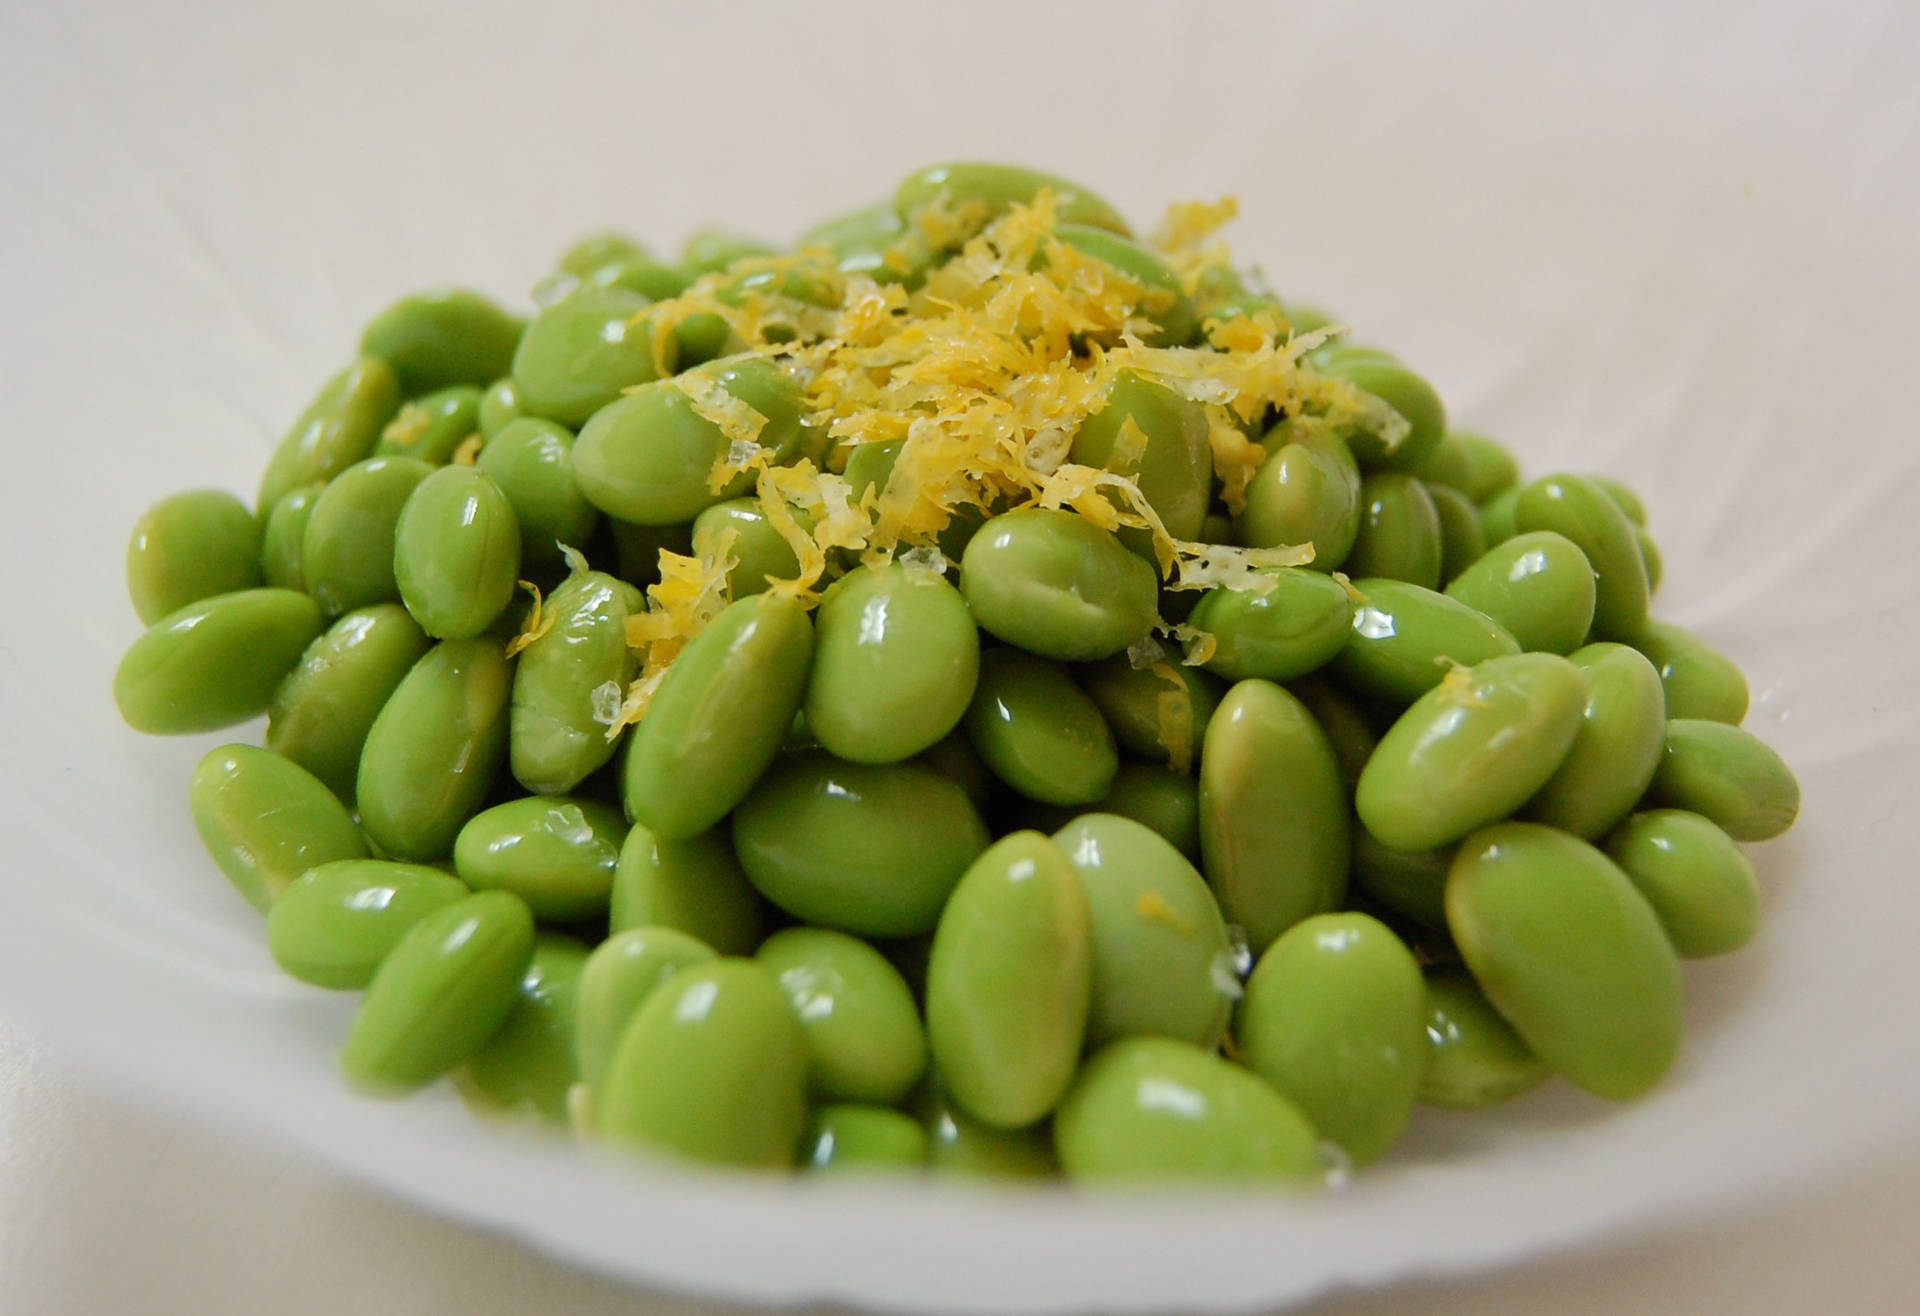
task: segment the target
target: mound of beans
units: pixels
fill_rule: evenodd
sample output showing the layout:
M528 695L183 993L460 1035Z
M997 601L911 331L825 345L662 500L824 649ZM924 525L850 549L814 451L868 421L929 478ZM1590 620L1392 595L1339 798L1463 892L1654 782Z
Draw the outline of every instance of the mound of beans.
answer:
M709 483L720 428L660 371L699 371L766 420L759 443L795 462L814 429L765 357L734 353L716 316L681 318L663 356L641 311L775 249L707 232L666 262L621 235L594 235L565 252L527 319L467 290L407 296L381 312L272 453L253 504L212 490L169 496L139 518L127 555L128 590L143 625L114 679L119 709L143 733L206 733L266 715L265 747L230 743L205 755L187 790L197 831L236 891L261 911L273 960L314 988L364 993L340 1060L356 1088L399 1095L449 1076L473 1105L568 1126L592 1142L728 1166L1133 1180L1213 1175L1308 1185L1386 1154L1422 1104L1460 1109L1507 1102L1556 1076L1608 1099L1636 1098L1662 1080L1681 1042L1681 959L1735 951L1755 935L1762 901L1743 849L1792 825L1799 789L1782 759L1742 726L1749 694L1740 669L1695 634L1648 616L1661 565L1640 499L1607 477L1557 472L1527 481L1499 443L1449 427L1435 390L1386 350L1325 336L1303 358L1405 421L1400 443L1300 414L1270 414L1251 430L1265 457L1234 503L1212 479L1178 495L1149 481L1181 421L1140 379L1084 425L1075 456L1117 449L1115 414L1145 433L1141 487L1213 544L1314 546L1310 565L1263 568L1264 588L1167 589L1150 546L1062 507L1011 505L953 526L939 554L841 558L818 598L775 587L798 563L746 483ZM1205 349L1204 321L1263 308L1298 336L1330 319L1229 277L1186 290L1110 206L1082 187L1010 166L946 165L910 176L893 199L812 231L845 270L925 278L883 256L931 196L998 214L1050 191L1078 249L1172 292L1153 345ZM639 664L629 633L663 560L717 527L735 535L727 602L678 654L636 725L609 734ZM841 453L849 479L884 488L898 444ZM1208 637L1182 663L1172 623Z

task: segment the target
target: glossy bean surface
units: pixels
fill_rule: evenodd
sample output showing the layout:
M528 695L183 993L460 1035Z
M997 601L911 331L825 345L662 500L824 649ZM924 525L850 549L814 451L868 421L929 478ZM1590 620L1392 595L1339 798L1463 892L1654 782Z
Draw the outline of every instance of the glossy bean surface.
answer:
M218 747L201 759L189 783L188 796L193 823L210 857L244 898L264 913L307 870L330 861L366 858L368 847L345 807L317 778L292 762L257 747L237 744Z
M1044 1118L1060 1101L1073 1077L1085 1034L1092 977L1092 949L1087 902L1078 875L1057 846L1037 832L1016 832L999 840L968 868L939 919L928 968L926 1015L929 1044L942 1089L972 1116L994 1127L1021 1128Z
M352 801L362 748L376 717L410 670L432 645L430 640L404 608L395 603L384 603L343 615L307 648L298 665L277 687L268 708L267 747L306 768L344 800Z
M1226 918L1242 927L1256 954L1300 920L1337 906L1346 891L1350 840L1347 796L1331 744L1304 704L1279 686L1252 679L1231 688L1209 726L1201 758L1199 798L1202 868Z
M1475 833L1462 843L1449 875L1446 898L1449 928L1477 984L1533 1051L1576 1085L1608 1099L1624 1100L1644 1093L1664 1075L1677 1053L1680 1030L1679 975L1674 952L1652 909L1623 872L1594 847L1561 831L1531 823L1504 823Z
M681 651L656 692L644 718L632 732L622 780L628 818L669 839L696 835L715 825L745 797L775 757L801 705L811 661L814 631L803 606L791 597L761 593L732 603Z
M307 595L286 589L262 588L221 595L188 604L154 624L125 652L114 674L113 695L124 720L134 729L151 734L182 734L216 730L249 720L266 710L276 689L321 630L321 610Z
M1799 811L1800 789L1796 778L1777 752L1751 733L1715 720L1669 719L1661 757L1648 792L1650 801L1704 815L1738 841L1763 841L1781 834L1792 825Z
M1567 755L1580 728L1587 704L1587 686L1580 669L1564 658L1542 653L1496 658L1457 672L1416 702L1387 732L1361 775L1354 796L1360 822L1382 843L1401 850L1423 850L1456 842L1473 830L1511 814L1549 780Z
M1246 1180L1308 1185L1321 1176L1316 1131L1299 1109L1261 1078L1200 1048L1167 1039L1134 1037L1113 1044L1090 1059L1056 1117L1054 1138L1064 1172L1077 1182L1132 1183L1167 1180Z
M1064 666L1009 648L995 648L981 656L978 681L965 719L968 738L994 776L1032 800L1065 805L1090 803L1101 798L1110 787L1120 762L1113 737L1095 702L1074 683Z
M880 765L847 764L815 750L786 755L755 785L735 813L732 826L735 850L749 879L765 897L797 919L869 937L904 937L931 930L957 881L990 841L986 825L958 785L930 768L911 762Z
M129 597L142 624L150 625L182 607L214 596L261 586L260 556L262 525L251 510L233 495L217 490L195 490L173 495L150 506L137 521L128 542L125 570Z

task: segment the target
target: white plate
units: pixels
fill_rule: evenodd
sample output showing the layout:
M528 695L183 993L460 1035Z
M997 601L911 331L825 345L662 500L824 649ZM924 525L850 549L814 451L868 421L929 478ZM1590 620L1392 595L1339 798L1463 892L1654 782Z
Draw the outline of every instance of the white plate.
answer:
M452 4L430 8L222 4L200 10L14 6L0 40L8 198L0 213L8 318L0 679L7 884L0 924L0 1007L157 1099L277 1135L398 1195L632 1279L741 1299L839 1298L924 1311L1262 1307L1340 1285L1479 1266L1747 1196L1854 1156L1920 1122L1920 882L1914 878L1920 775L1920 485L1913 311L1920 303L1920 155L1913 18L1886 8L1606 6L1600 19L1427 5L1227 8L766 6L746 14ZM352 1004L279 978L264 955L259 922L201 857L183 809L186 773L210 740L143 740L118 725L107 693L113 663L136 632L118 580L124 532L144 502L179 486L253 487L269 443L383 300L408 286L458 279L514 295L574 230L617 221L667 241L709 216L784 235L830 209L878 195L915 164L948 156L1019 157L1079 176L1146 219L1168 198L1240 194L1239 243L1286 292L1323 301L1436 379L1459 419L1506 436L1534 471L1565 465L1622 475L1644 490L1669 567L1658 610L1698 629L1746 665L1757 697L1750 721L1802 774L1806 808L1791 837L1757 850L1769 919L1750 952L1687 969L1688 1046L1673 1079L1644 1103L1614 1110L1557 1085L1507 1109L1464 1118L1422 1113L1413 1138L1346 1191L1310 1203L982 1196L950 1187L850 1193L614 1168L475 1124L445 1094L393 1106L346 1097L332 1058Z

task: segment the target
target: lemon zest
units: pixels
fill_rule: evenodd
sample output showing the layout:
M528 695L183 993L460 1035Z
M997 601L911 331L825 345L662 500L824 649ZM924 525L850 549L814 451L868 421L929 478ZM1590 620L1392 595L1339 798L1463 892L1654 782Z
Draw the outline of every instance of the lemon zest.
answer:
M517 585L531 594L531 606L520 630L508 641L504 651L506 658L514 657L551 632L558 618L553 609L546 607L541 591L537 585L527 580L519 580Z
M1194 713L1190 691L1185 681L1172 664L1162 661L1153 664L1149 669L1152 674L1168 684L1168 688L1157 693L1155 706L1156 726L1156 742L1167 751L1169 764L1172 770L1182 776L1190 775L1193 753Z
M1148 890L1140 893L1134 901L1134 909L1137 916L1145 920L1161 923L1184 935L1192 935L1195 930L1193 923L1176 909L1157 891Z

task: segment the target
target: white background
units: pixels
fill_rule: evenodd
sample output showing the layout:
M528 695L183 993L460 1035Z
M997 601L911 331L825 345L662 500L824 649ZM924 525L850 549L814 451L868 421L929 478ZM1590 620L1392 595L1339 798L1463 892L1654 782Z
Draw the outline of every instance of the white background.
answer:
M1407 1309L1618 1308L1627 1284L1690 1308L1723 1281L1744 1310L1881 1309L1916 1282L1912 1137L1920 1126L1920 889L1913 787L1920 778L1920 485L1913 310L1920 300L1920 15L1909 5L763 5L202 4L11 6L0 18L0 284L9 294L0 655L0 826L9 845L0 916L0 1014L38 1032L92 1078L5 1043L0 1310L170 1310L431 1309L424 1295L460 1295L459 1310L624 1306L597 1283L344 1184L335 1173L608 1270L741 1297L854 1296L915 1307L1252 1306L1348 1284L1495 1265L1637 1228L1657 1237L1630 1254L1539 1264L1491 1290L1409 1291ZM1145 224L1167 199L1239 193L1246 216L1233 236L1285 293L1321 301L1434 379L1459 420L1503 435L1535 471L1562 464L1624 476L1644 490L1669 569L1659 608L1737 656L1754 680L1753 727L1788 754L1808 791L1801 826L1758 853L1769 924L1754 949L1688 970L1689 1045L1671 1082L1647 1102L1614 1112L1558 1086L1483 1119L1425 1118L1405 1147L1346 1194L1304 1207L1197 1204L1134 1211L941 1194L866 1201L616 1172L473 1125L444 1095L390 1107L343 1096L331 1060L351 1005L281 979L262 955L258 921L206 868L184 817L183 781L209 740L143 741L117 726L104 692L133 627L117 581L126 525L156 494L201 483L251 490L271 439L396 291L456 279L516 299L576 231L619 222L664 245L711 218L778 236L879 194L923 161L1013 157L1083 178ZM1848 1186L1769 1224L1740 1213L1836 1176Z

